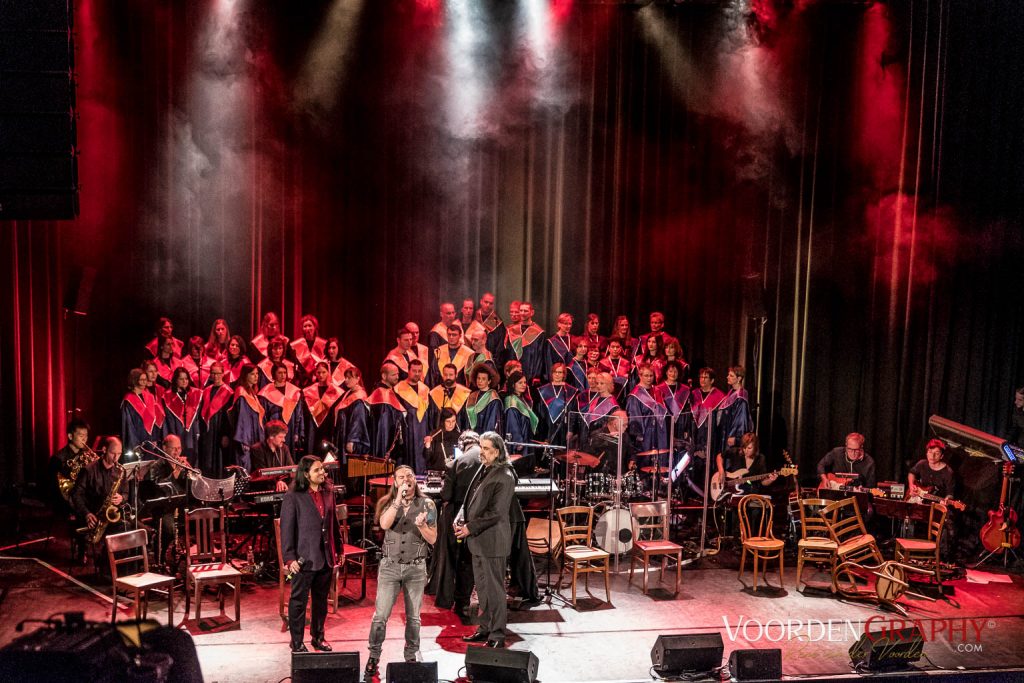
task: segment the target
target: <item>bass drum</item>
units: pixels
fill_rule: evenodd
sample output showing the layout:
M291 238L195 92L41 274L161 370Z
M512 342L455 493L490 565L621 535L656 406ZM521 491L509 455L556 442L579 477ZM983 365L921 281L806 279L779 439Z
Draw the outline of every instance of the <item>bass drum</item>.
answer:
M624 508L611 508L599 516L594 528L594 542L600 548L614 555L627 553L633 548L633 519L628 509Z

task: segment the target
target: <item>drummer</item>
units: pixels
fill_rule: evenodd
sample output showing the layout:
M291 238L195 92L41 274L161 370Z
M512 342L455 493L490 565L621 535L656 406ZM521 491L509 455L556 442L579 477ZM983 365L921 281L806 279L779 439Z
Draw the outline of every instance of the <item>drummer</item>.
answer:
M628 423L628 416L625 410L617 409L612 412L608 419L598 431L591 433L588 451L598 457L599 462L594 471L615 474L617 467L616 457L619 452L619 444L621 440L622 468L623 472L636 469L636 449L626 430Z

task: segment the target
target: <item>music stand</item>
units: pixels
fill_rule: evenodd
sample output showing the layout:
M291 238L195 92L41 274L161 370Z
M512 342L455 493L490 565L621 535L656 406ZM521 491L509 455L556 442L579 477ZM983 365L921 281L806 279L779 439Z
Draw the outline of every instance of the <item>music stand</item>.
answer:
M147 475L149 471L157 461L155 460L134 460L136 461L126 462L122 464L127 479L132 486L132 508L134 512L133 524L135 529L138 529L139 523L139 513L140 513L138 500L139 492L139 480Z

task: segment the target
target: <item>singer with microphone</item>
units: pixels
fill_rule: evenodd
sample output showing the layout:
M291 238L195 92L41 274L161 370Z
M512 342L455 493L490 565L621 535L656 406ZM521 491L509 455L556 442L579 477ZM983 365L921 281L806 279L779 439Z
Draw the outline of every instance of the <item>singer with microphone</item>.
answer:
M387 494L377 502L376 517L385 534L378 574L376 602L369 635L369 656L364 673L366 681L378 674L378 666L386 633L387 620L400 593L404 592L406 620L404 658L406 662L418 662L420 642L420 612L427 580L427 560L430 548L437 539L437 515L434 503L420 491L413 469L406 465L401 465L395 469L394 481Z
M330 586L337 559L336 549L341 547L336 518L333 488L327 478L323 463L316 456L304 456L299 463L291 489L283 498L281 510L281 546L283 563L289 572L291 587L288 609L288 617L292 652L308 652L303 642L307 599L311 599L310 635L312 648L319 651L329 651L333 648L325 640L325 623Z

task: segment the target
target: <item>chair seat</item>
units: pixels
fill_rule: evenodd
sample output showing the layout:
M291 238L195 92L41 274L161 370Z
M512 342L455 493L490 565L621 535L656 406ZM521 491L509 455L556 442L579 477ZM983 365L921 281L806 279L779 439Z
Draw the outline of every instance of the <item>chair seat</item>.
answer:
M897 538L896 541L897 546L906 550L914 552L933 552L936 546L935 542L926 540L907 538Z
M141 573L126 576L118 577L116 581L116 585L128 587L135 589L143 589L174 581L174 577L150 572L143 572Z
M187 572L190 578L197 580L206 581L219 580L233 578L240 576L240 572L228 563L204 563L206 564L189 565Z
M798 540L798 548L803 549L829 551L835 551L838 546L835 541L827 538L819 537L810 537Z
M872 534L863 534L847 541L838 546L837 552L842 555L876 542Z
M682 550L681 546L672 542L664 540L641 540L634 542L634 548L646 553L657 552L673 552Z
M348 559L351 556L367 555L367 549L356 546L344 544L342 550L342 555L344 559Z
M779 550L784 547L784 541L776 539L761 537L752 537L743 541L743 545L746 547L757 550L765 550L770 551Z
M584 546L571 546L565 549L565 558L577 561L582 561L602 559L609 557L609 553L601 550Z

